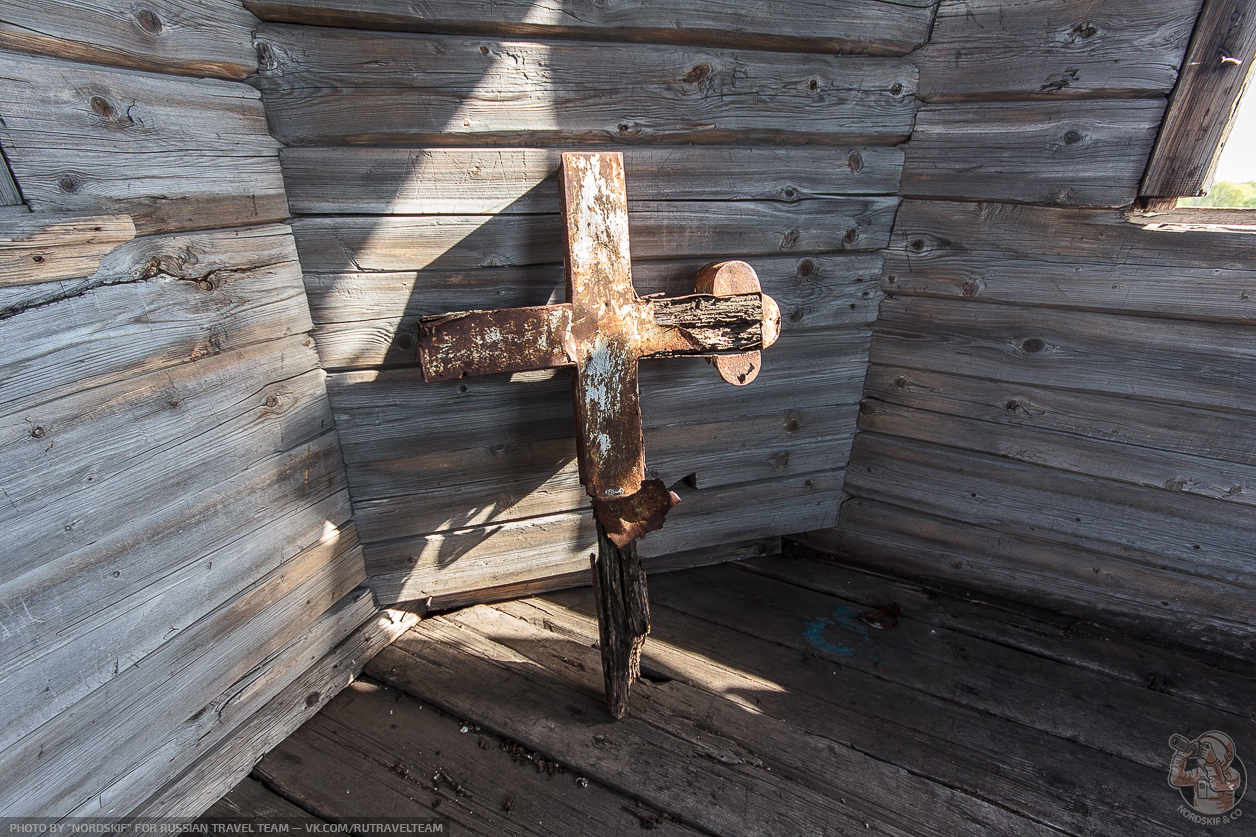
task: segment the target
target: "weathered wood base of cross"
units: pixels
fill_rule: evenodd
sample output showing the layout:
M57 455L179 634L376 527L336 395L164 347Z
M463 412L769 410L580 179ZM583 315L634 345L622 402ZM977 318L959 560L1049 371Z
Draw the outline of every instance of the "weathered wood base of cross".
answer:
M426 381L438 381L482 374L574 367L573 385L580 478L591 499L598 535L598 552L592 559L607 699L611 713L618 719L627 711L631 687L639 675L641 653L650 627L645 577L637 557L635 539L660 528L668 511L680 500L659 480L646 480L637 369L639 359L698 355L712 358L721 377L732 384L748 384L759 370L759 350L772 344L779 332L779 309L762 291L752 267L740 262L721 262L702 268L695 282L695 295L676 298L638 298L631 283L627 204L622 155L615 153L563 154L562 192L565 227L568 301L564 304L433 316L420 321L419 355Z
M617 719L622 718L628 710L632 686L639 676L641 656L650 627L646 577L639 560L635 541L620 549L608 537L603 525L597 521L598 553L591 558L593 589L597 608L606 700L610 713Z

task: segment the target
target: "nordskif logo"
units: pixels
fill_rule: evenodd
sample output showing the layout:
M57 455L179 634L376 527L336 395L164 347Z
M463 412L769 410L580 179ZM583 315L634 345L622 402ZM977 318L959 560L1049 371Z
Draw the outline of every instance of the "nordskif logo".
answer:
M1168 741L1174 752L1169 766L1168 783L1179 791L1185 804L1177 809L1183 816L1198 824L1217 825L1232 822L1243 815L1237 807L1242 798L1247 782L1245 767L1236 754L1234 742L1227 734L1217 731L1208 731L1193 740L1176 733Z

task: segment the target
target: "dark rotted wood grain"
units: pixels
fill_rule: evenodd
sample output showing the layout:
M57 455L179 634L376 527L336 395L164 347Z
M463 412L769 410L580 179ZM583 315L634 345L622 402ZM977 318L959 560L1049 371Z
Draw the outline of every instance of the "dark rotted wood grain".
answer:
M562 2L522 0L468 3L449 0L402 7L380 0L245 0L245 6L263 20L316 25L419 32L522 37L541 37L657 43L691 44L800 51L902 55L927 40L935 0L811 0L801 3L774 2L746 5L734 2L674 3L662 7L650 2L601 3L588 0Z
M781 54L669 46L510 41L265 24L256 36L263 58L258 80L267 98L267 112L276 137L288 145L366 144L527 145L680 142L725 143L898 144L911 133L917 70L904 60L850 56Z
M1173 94L1140 190L1142 196L1171 198L1203 195L1210 186L1215 166L1232 125L1232 117L1250 74L1250 66L1256 58L1256 4L1250 0L1205 0L1184 63L1181 77Z
M251 35L258 22L234 0L148 0L141 6L121 0L98 0L89 4L68 0L12 0L0 14L0 47L77 61L185 75L242 80L256 71L256 57L251 45Z
M1048 208L991 203L905 201L900 209L887 258L882 288L891 293L1010 304L1219 322L1250 322L1256 319L1256 270L1251 261L1252 237L1247 233L1214 229L1161 229L1154 218L1142 219L1116 211Z
M140 234L260 224L288 217L275 140L269 134L260 94L248 85L211 79L192 79L122 70L5 52L0 58L0 108L4 113L0 143L27 202L35 211L78 211L131 215Z
M600 654L606 704L612 716L619 720L628 712L632 686L641 675L641 654L651 626L645 573L637 553L636 542L630 542L622 548L611 542L602 523L595 519L597 553L590 556L592 586L596 605Z
M496 149L343 147L291 147L280 151L289 204L295 214L438 214L557 213L560 209L557 178L560 150L539 148ZM844 195L893 194L897 188L904 154L900 149L883 147L630 146L618 149L624 156L628 200L766 200L787 202Z
M1068 0L1047 5L1033 0L941 0L929 41L912 56L921 69L920 96L930 102L989 99L1162 96L1172 91L1198 11L1199 0L1123 0L1096 4L1090 0Z
M1081 100L1052 102L1000 102L927 105L921 108L906 154L900 194L911 197L1007 201L1072 206L1122 207L1132 205L1164 108L1163 100Z

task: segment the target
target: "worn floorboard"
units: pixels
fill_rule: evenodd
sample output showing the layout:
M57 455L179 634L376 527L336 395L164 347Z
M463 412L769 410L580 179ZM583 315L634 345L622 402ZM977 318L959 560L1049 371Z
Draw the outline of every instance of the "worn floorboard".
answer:
M265 758L217 810L264 815L289 803L325 820L365 816L445 816L456 834L618 834L648 828L685 834L1160 835L1207 833L1178 812L1183 798L1166 783L1170 735L1222 730L1233 737L1242 758L1256 740L1251 714L1256 682L1243 663L1186 656L1101 626L1085 625L1025 606L939 589L797 553L651 577L653 627L627 718L613 722L602 703L596 621L588 588L448 612L422 620L366 666L366 675ZM873 612L892 603L902 606L897 616Z

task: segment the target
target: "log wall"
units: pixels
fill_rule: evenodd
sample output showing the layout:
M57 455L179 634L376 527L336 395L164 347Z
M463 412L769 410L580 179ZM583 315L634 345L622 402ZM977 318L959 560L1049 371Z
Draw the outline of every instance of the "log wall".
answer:
M884 568L1105 621L1190 646L1249 657L1255 644L1256 511L1250 501L1256 417L1250 396L1256 275L1251 233L1175 228L1127 215L1200 4L1175 2L1059 3L966 0L941 3L931 42L916 54L924 104L906 154L900 207L880 286L886 294L871 344L870 366L839 527L809 536L810 542Z
M239 81L255 72L254 18L232 0L157 0L145 3L7 2L0 14L0 211L0 527L6 543L0 562L0 809L8 816L196 814L242 777L270 742L316 710L391 630L363 582L363 554L352 520L345 473L290 227L278 156L257 90ZM266 708L286 694L285 712Z
M415 361L416 318L430 313L542 304L563 298L562 246L556 174L561 148L610 148L625 152L634 279L639 293L690 293L699 266L734 256L752 262L784 313L784 331L754 385L730 388L700 359L644 363L641 382L648 466L683 496L664 529L641 540L641 554L668 566L775 551L779 535L835 523L865 370L882 260L896 210L902 151L917 109L915 67L898 56L925 42L933 1L827 0L806 5L697 3L662 9L655 3L433 3L405 6L374 0L248 1L249 8L269 22L258 31L259 81L273 134L288 146L280 154L319 349L344 450L370 581L383 602L421 598L436 607L566 583L587 570L594 539L591 512L577 476L569 375L550 372L425 384Z

